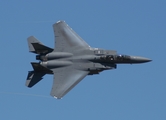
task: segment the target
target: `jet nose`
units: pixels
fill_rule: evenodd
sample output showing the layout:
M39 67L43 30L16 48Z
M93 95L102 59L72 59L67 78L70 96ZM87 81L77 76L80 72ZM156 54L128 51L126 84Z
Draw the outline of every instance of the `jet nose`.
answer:
M130 56L132 63L144 63L152 61L151 59L143 57L135 56Z

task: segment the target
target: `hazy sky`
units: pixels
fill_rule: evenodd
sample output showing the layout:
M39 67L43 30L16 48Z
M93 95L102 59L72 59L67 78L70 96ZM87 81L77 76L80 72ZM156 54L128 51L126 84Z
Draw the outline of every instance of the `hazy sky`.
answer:
M166 63L166 57L165 53L166 49L166 1L164 0L106 0L105 1L101 0L92 1L88 0L79 1L75 0L51 0L47 1L41 0L17 0L13 1L1 0L0 7L0 13L1 17L0 22L0 61L1 65L0 94L0 120L44 120L48 119L65 120L83 120L87 119L104 120L165 120L166 118ZM50 95L53 79L53 75L46 75L43 80L32 88L26 88L25 83L28 71L33 70L29 62L37 62L35 59L35 54L28 52L27 37L33 35L46 45L54 48L54 38L52 25L59 20L65 20L67 24L75 30L90 46L113 50L117 50L119 53L147 57L153 60L152 62L138 65L118 65L117 69L115 70L104 71L98 75L88 76L65 96L64 96L62 100L57 100L51 97Z

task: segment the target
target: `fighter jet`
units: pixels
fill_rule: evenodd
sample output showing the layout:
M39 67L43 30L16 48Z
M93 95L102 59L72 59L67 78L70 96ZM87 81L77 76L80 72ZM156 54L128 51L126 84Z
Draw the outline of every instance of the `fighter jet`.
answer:
M107 50L96 48L91 47L75 32L63 21L58 21L57 23L53 24L53 27L55 39L55 47L53 48L48 47L44 45L40 42L33 36L28 37L27 42L28 40L29 51L36 54L36 60L39 60L39 62L31 62L32 68L33 66L33 71L29 71L26 82L26 86L28 87L32 87L37 83L42 80L44 75L49 74L53 74L53 82L52 89L50 95L58 99L60 99L66 94L74 87L85 77L88 75L93 75L98 74L103 71L106 70L116 69L117 68L117 64L133 64L149 62L152 61L149 59L144 57L125 55L117 54L117 51L113 50Z

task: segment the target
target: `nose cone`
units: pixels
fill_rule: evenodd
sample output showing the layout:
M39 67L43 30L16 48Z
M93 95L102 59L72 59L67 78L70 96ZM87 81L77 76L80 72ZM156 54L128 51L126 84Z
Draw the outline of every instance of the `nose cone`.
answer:
M131 62L132 63L144 63L152 61L152 60L144 57L134 56L130 56Z

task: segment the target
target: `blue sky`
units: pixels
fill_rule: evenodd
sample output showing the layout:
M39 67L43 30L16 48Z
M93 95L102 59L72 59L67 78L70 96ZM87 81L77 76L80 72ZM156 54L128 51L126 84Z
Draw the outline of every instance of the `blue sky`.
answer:
M85 0L81 1L71 0L51 0L47 1L27 0L19 0L11 1L1 0L0 9L1 18L0 21L0 49L1 59L0 100L0 120L21 120L38 119L43 120L47 119L68 120L83 120L87 119L104 120L166 120L166 75L165 71L166 65L165 57L166 45L166 0L141 0L137 1L131 0L107 0L105 1L101 0L93 1ZM118 65L117 69L102 72L100 75L88 76L71 91L61 100L56 100L49 95L52 86L53 76L49 75L45 76L43 80L32 88L26 88L25 83L28 71L33 69L29 63L35 61L35 54L33 54L28 52L27 37L33 35L46 45L54 48L54 40L52 24L53 24L59 20L65 20L90 46L113 50L117 50L120 53L131 55L136 55L150 58L154 61L150 63L135 65Z

